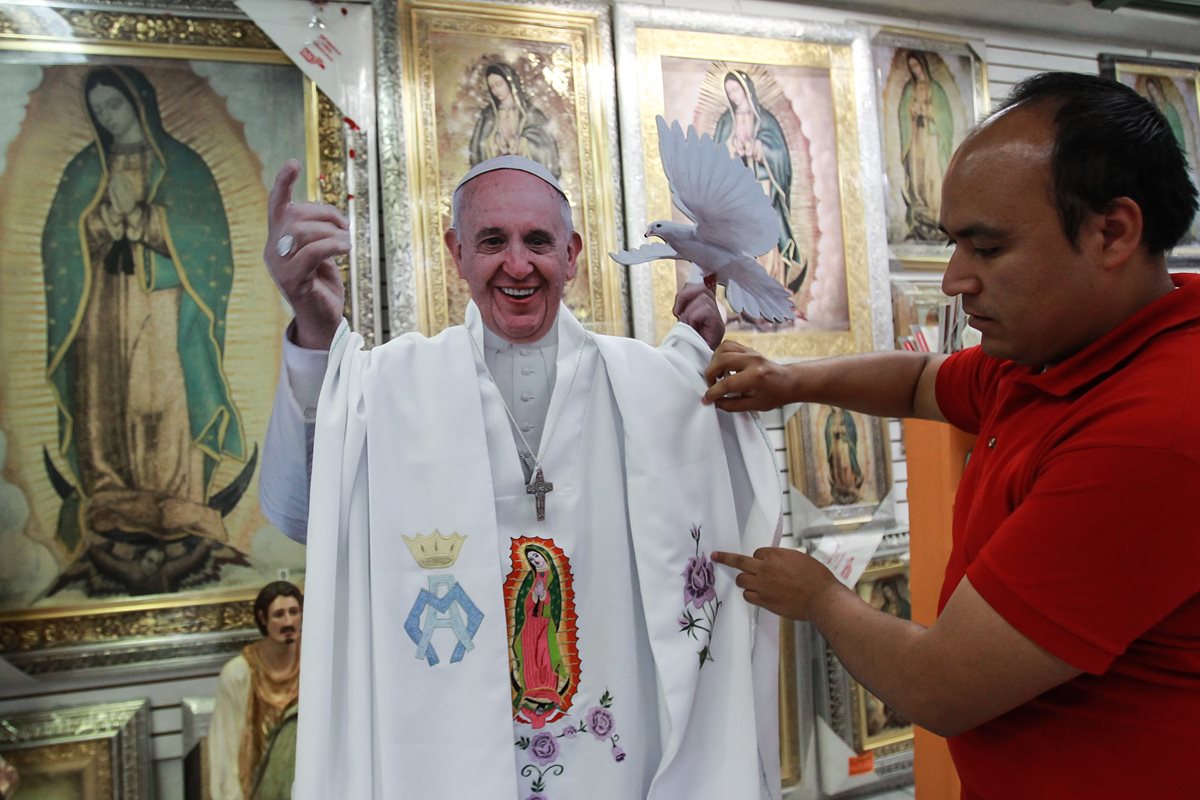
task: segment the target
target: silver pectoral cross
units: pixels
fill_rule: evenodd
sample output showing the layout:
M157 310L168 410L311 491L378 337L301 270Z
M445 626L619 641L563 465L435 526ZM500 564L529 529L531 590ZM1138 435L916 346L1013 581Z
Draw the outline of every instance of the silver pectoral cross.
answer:
M527 494L535 495L537 520L540 521L545 521L545 496L553 490L553 484L549 482L545 481L542 468L538 467L535 473L534 478L526 487Z

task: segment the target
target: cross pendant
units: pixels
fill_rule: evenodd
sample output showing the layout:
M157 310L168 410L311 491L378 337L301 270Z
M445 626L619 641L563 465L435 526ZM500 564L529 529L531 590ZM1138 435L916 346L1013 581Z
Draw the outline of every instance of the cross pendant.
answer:
M536 512L538 521L545 521L545 495L553 490L553 484L544 480L543 471L539 466L536 471L533 479L526 487L527 494L535 495L536 505Z

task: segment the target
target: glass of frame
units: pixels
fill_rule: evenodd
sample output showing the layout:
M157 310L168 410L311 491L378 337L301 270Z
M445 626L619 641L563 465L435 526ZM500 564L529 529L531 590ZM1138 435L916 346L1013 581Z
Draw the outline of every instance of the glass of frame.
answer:
M942 181L951 155L989 106L983 44L979 42L885 28L872 39L882 138L888 247L893 264L905 269L944 269L948 261L947 240L939 227Z
M890 455L886 420L831 406L805 403L785 422L785 436L791 485L828 520L840 527L856 527L871 520L891 490Z
M283 329L291 316L262 263L268 189L279 166L293 156L305 164L305 193L345 207L346 150L341 116L254 24L242 18L206 18L45 6L4 6L0 40L0 91L14 112L0 130L0 497L0 655L26 672L40 674L225 653L256 634L247 601L270 579L304 574L304 552L265 521L257 502L257 459L274 395ZM370 280L370 255L356 246L342 271Z
M767 272L791 290L799 315L795 322L776 325L738 318L726 309L727 335L773 358L831 355L869 350L890 338L887 304L870 303L872 293L886 293L886 258L867 221L881 201L877 186L863 178L877 161L878 148L869 69L865 61L865 32L859 29L621 5L616 6L618 78L626 201L626 229L630 247L653 219L685 219L673 207L658 151L656 114L714 137L755 172L771 200L781 230L776 247L759 258ZM630 269L636 335L648 341L659 341L674 322L671 312L674 296L687 275L687 263L662 261Z
M1178 61L1100 54L1099 59L1100 74L1129 86L1148 99L1163 113L1183 152L1194 184L1200 185L1200 64ZM1170 266L1200 267L1200 214L1192 222L1192 226L1184 240L1167 256Z
M16 798L77 797L89 800L147 800L155 795L151 774L150 715L148 700L135 700L53 710L0 715L0 752L20 773L20 786Z
M405 52L408 155L413 239L414 274L420 306L419 327L427 336L462 321L470 294L444 247L442 237L451 220L451 194L460 177L475 163L497 155L522 154L544 164L558 177L571 203L576 228L585 240L574 280L568 284L564 300L585 327L603 333L625 333L620 270L606 255L616 248L617 197L611 133L602 121L612 119L611 58L607 50L607 8L597 5L574 4L551 8L490 4L401 2L401 34Z
M856 750L865 752L907 744L911 747L913 736L913 724L902 717L855 681L853 685L852 700ZM907 563L898 559L872 562L855 587L859 596L872 607L903 619L911 619L911 604Z

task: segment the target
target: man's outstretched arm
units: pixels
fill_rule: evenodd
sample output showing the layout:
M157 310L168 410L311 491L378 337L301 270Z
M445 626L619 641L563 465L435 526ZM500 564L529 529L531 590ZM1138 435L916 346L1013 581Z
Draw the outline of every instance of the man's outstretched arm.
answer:
M785 364L779 364L734 341L725 341L717 349L705 375L710 386L704 400L726 411L769 410L790 403L813 402L831 405L881 417L914 417L938 421L946 421L937 405L934 388L939 368L946 357L936 354L888 351Z

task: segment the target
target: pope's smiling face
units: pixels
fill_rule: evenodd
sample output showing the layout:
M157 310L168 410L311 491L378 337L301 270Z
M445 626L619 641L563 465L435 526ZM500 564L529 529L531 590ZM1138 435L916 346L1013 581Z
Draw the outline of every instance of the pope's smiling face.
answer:
M556 190L535 176L519 170L501 169L482 174L462 187L456 226L445 233L445 243L462 278L467 282L484 324L492 331L511 343L533 343L544 337L554 323L567 281L574 277L582 240L568 225L569 209L564 213L563 200Z

